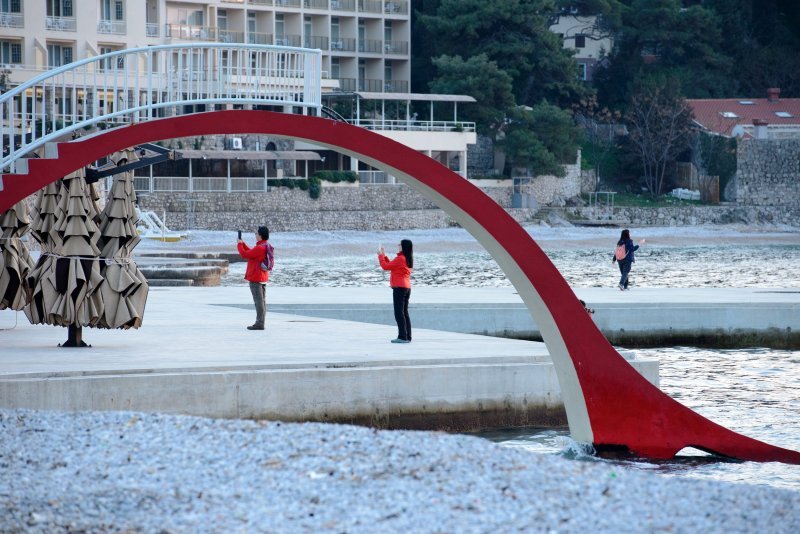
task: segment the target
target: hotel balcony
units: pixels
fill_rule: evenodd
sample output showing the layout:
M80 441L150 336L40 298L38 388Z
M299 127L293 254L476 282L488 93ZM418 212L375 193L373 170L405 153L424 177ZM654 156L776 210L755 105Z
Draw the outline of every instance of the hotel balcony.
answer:
M244 43L244 33L224 30L214 27L173 24L167 24L165 28L165 37L169 39L174 39L200 41L212 41L230 43Z
M146 37L160 37L160 25L157 23L146 23Z
M355 11L356 5L356 0L330 0L330 9L336 11Z
M358 0L358 11L366 13L383 13L383 2L380 0Z
M327 10L328 8L328 0L303 0L303 4L305 8Z
M22 13L14 12L2 11L0 14L0 28L24 28L24 16Z
M301 35L295 35L283 34L281 35L275 35L275 45L284 46L288 46L297 47L301 46Z
M358 42L358 52L379 54L383 53L383 42L380 40L373 40L365 39Z
M73 32L77 31L77 25L76 18L72 17L62 17L48 16L46 19L46 29L54 31L66 31Z
M408 55L408 41L384 41L384 53L389 54L404 55Z
M247 37L248 44L267 45L273 44L273 34L262 33L250 32Z
M303 39L303 46L306 48L316 49L327 50L329 45L329 38L324 36L305 36Z
M336 39L331 39L330 44L330 50L336 52L355 52L356 48L356 38L338 38Z
M127 33L126 28L126 23L127 22L123 21L102 20L98 22L97 29L97 34L118 35L124 35Z
M407 1L390 0L385 2L384 9L384 13L388 14L403 15L407 15L408 13L409 6Z
M286 7L297 8L301 7L302 0L275 0L273 4L277 7Z

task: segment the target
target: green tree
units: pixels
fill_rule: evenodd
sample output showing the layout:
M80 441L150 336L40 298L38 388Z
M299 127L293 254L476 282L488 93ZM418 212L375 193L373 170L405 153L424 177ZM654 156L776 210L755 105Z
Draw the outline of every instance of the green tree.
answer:
M511 77L516 103L533 105L545 100L566 107L590 91L578 78L577 64L569 52L563 48L561 40L548 29L548 20L556 8L551 0L507 0L492 2L481 0L441 0L434 15L421 14L419 19L429 33L436 35L436 48L434 55L460 56L466 58L483 54Z
M635 86L653 78L669 78L679 81L681 92L691 98L719 98L735 93L738 84L731 75L733 59L722 50L723 35L720 29L720 19L715 10L698 5L684 8L679 0L623 0L621 25L615 37L614 47L605 66L595 72L595 81L601 103L616 109L624 109L629 105Z
M629 139L641 163L646 187L654 197L662 194L665 181L667 168L674 163L677 156L689 147L691 139L693 117L690 108L681 94L678 84L674 79L666 82L649 81L638 86L635 90L626 119L629 127Z
M476 123L479 132L495 138L497 129L502 123L506 110L514 106L514 101L510 76L499 68L495 62L489 60L484 53L465 60L458 56L441 56L433 61L439 75L430 84L430 89L433 93L448 94L464 94L473 96L477 102L464 107L460 113L461 117Z
M544 102L532 107L519 107L510 111L503 131L504 135L500 142L506 154L508 167L507 171L512 173L514 168L524 168L535 174L552 174L558 176L565 176L564 163L574 163L578 144L578 133L570 113L550 104Z

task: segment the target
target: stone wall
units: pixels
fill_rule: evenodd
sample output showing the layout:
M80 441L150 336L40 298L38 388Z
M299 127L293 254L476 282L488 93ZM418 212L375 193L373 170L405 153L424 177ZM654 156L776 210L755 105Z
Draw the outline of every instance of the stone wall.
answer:
M562 177L558 177L553 175L546 175L536 176L531 179L530 185L525 188L525 192L532 194L538 204L544 206L564 206L567 199L581 195L582 184L581 161L581 153L579 149L577 155L576 164L564 165L566 176Z
M800 225L800 207L791 208L768 206L697 206L653 208L645 207L615 207L613 220L621 225L634 226L692 226L708 224L730 224L777 225L796 226ZM571 207L562 209L567 218L575 220L596 220L596 215L591 207Z
M323 187L320 199L311 199L307 191L284 188L273 188L266 193L154 193L141 197L139 204L141 209L154 211L160 216L165 213L167 226L176 230L189 228L216 230L234 230L240 228L252 228L265 223L276 231L331 230L383 230L413 228L441 228L455 224L444 211L412 189L404 185L389 186L343 187ZM483 189L495 202L507 208L511 205L511 187L488 187ZM535 215L533 210L507 210L521 222L532 220ZM192 212L188 211L186 199L194 199Z
M744 206L781 206L800 208L800 139L745 139L739 141L737 153L736 197L738 204Z

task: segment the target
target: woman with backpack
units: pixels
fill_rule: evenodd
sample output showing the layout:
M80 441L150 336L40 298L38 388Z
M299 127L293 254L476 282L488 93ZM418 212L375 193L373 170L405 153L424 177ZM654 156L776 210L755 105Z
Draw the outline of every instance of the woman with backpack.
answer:
M411 274L413 267L413 246L411 240L405 239L400 242L397 256L392 261L387 257L383 247L379 247L378 258L381 269L390 271L390 285L393 291L394 314L398 327L398 337L390 342L395 343L411 343L411 324L408 310L411 288Z
M620 239L618 240L614 255L612 257L612 263L617 262L620 270L621 276L618 288L622 291L628 289L629 281L629 275L632 265L635 261L634 252L639 249L639 245L634 245L633 241L630 236L630 230L624 229L621 233ZM642 245L646 242L643 238L639 243Z

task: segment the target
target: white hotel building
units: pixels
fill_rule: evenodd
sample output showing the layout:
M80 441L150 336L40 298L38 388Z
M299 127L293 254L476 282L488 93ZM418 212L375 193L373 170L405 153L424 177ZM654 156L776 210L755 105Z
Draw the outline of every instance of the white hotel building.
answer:
M474 124L457 122L457 102L473 101L468 97L448 99L447 95L435 95L437 109L443 107L441 101L452 102L453 117L434 121L434 106L418 120L416 114L389 117L379 112L392 104L392 109L410 110L413 102L427 99L425 95L409 94L411 59L410 1L401 0L0 0L0 66L7 74L3 91L26 81L47 70L79 60L123 49L156 45L205 42L283 45L319 49L322 53L322 91L332 96L350 94L357 104L356 109L372 110L346 119L393 138L426 153L466 176L466 146L475 142ZM296 149L314 148L297 143ZM358 163L350 162L348 166L355 169Z

